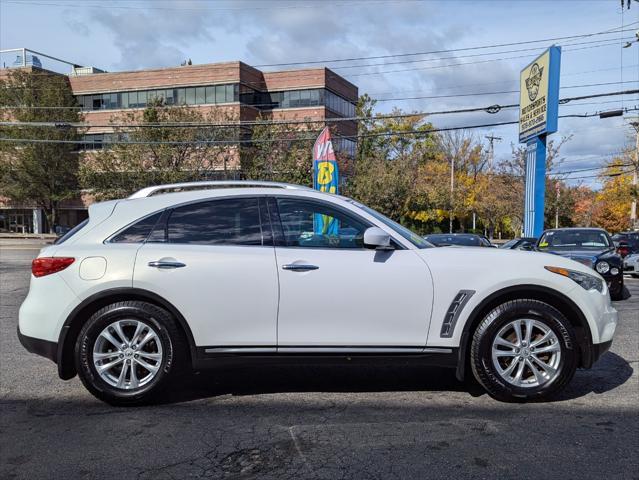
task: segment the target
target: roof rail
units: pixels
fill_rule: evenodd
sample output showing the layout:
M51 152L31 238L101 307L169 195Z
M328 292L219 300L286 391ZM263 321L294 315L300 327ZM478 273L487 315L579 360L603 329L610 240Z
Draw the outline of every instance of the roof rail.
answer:
M207 181L189 182L169 184L159 185L144 188L132 194L127 198L132 199L148 197L161 192L170 193L171 190L201 190L211 188L223 188L227 187L252 188L271 188L294 189L309 190L309 188L304 186L277 182L261 181L232 181Z

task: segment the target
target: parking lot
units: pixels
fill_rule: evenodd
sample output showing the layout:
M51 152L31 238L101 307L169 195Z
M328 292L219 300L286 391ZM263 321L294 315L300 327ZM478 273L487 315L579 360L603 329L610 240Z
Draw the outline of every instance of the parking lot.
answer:
M639 478L639 377L637 370L639 335L639 280L626 278L632 298L616 304L622 316L612 348L592 370L580 371L560 398L548 404L505 404L494 401L474 385L456 382L453 371L415 366L267 367L203 373L188 379L160 405L135 408L113 408L93 398L76 378L66 382L59 380L54 363L26 352L16 338L17 311L28 290L31 261L38 249L15 245L0 247L0 438L0 478L128 478L151 479L188 478L312 478L333 479L370 478L379 479L408 478Z

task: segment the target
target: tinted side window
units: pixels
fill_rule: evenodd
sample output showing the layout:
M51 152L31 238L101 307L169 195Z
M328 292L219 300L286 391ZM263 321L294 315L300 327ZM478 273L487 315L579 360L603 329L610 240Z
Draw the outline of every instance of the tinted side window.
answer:
M283 233L285 246L294 247L325 248L364 248L363 239L364 231L370 226L361 221L327 205L316 202L294 199L278 198L277 202Z
M168 243L213 245L262 245L262 236L258 198L235 198L202 202L175 208L168 219Z
M162 212L157 213L142 219L136 223L127 228L110 239L111 243L144 243L161 216Z

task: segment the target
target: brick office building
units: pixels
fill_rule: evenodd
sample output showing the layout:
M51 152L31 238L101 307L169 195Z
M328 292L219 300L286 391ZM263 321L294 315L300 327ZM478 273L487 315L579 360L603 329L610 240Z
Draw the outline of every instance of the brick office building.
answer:
M358 88L328 68L320 68L264 72L241 62L226 62L206 65L185 65L177 67L109 73L90 67L73 66L69 77L72 90L84 114L84 121L91 126L85 131L83 149L89 150L104 148L113 130L107 126L114 116L127 111L143 110L149 100L156 98L162 99L166 105L186 105L206 113L216 109L222 109L239 122L252 121L258 118L278 120L322 120L341 117L353 117L358 96ZM12 205L8 200L0 201L0 230L34 233L45 231L42 212L27 205ZM355 121L336 122L335 149L354 156L357 125ZM60 213L60 225L72 226L86 217L87 200L78 200L65 203ZM21 49L12 68L43 69L34 51L30 56L28 50ZM0 79L7 75L10 68L0 69ZM239 169L239 161L231 167Z

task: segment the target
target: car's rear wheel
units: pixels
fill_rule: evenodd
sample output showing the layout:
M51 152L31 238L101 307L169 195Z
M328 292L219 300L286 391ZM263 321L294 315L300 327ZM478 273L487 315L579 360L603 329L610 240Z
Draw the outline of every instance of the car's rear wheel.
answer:
M134 301L125 301L109 305L95 312L84 325L79 334L75 347L76 368L85 387L98 398L112 404L122 405L142 403L153 399L184 364L186 346L180 331L171 315L157 306L146 302Z
M471 347L471 367L475 377L491 396L502 401L545 400L563 389L573 376L577 367L578 351L574 329L562 313L550 305L540 301L529 299L509 301L495 308L486 315L477 328L474 334Z

